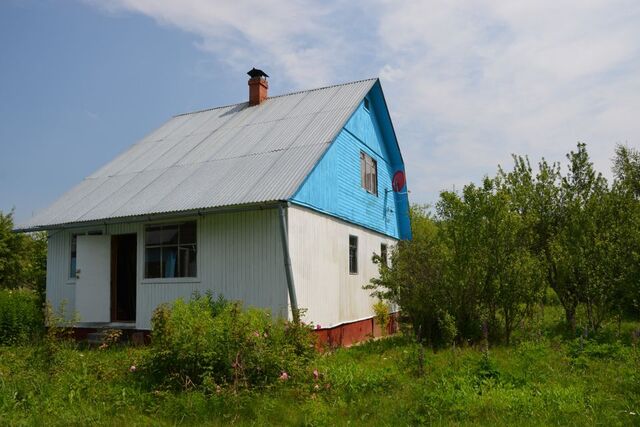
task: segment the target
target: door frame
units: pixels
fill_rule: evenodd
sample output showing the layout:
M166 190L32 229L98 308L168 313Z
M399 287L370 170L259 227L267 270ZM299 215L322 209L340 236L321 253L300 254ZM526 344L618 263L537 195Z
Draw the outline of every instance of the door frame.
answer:
M135 323L137 320L137 302L132 309L134 320L124 320L118 319L118 301L117 297L118 279L118 261L119 239L124 236L134 236L135 246L133 253L136 255L135 264L134 281L133 286L137 288L138 275L138 232L130 232L132 233L111 234L111 243L110 266L111 277L110 282L110 316L111 322L126 322ZM136 290L136 303L137 301L137 289Z

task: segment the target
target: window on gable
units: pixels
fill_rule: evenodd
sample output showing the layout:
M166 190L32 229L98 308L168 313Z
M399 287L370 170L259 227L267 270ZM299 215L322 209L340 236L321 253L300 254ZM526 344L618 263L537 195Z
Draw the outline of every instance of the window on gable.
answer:
M150 225L145 228L145 278L172 278L197 277L197 261L196 220L177 224Z
M349 235L349 270L350 274L358 274L358 240L357 236Z
M377 162L372 157L365 153L361 151L360 153L361 173L361 184L364 189L368 192L374 195L378 196L377 175Z

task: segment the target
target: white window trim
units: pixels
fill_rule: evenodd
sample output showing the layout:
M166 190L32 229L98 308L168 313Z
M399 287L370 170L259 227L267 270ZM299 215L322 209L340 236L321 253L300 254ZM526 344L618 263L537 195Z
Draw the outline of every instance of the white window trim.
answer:
M201 268L202 264L201 259L201 233L202 223L199 217L188 216L190 217L179 218L172 220L158 220L147 222L142 224L141 237L142 242L141 247L141 251L140 278L140 283L144 285L155 284L186 283L201 283ZM146 260L146 229L148 226L161 225L171 225L191 221L196 221L196 277L150 278L145 278Z

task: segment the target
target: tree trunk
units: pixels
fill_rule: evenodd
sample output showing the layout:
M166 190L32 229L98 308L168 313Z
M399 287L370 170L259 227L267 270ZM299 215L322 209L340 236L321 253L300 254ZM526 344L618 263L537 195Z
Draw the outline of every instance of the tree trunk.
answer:
M571 332L575 335L576 328L575 307L565 307L565 314L566 320Z
M487 320L483 320L482 327L483 352L484 351L488 351L489 347L489 335L488 324Z
M510 343L511 327L511 320L507 310L506 312L505 310L505 321L504 319L505 325L505 338L506 344L508 347Z

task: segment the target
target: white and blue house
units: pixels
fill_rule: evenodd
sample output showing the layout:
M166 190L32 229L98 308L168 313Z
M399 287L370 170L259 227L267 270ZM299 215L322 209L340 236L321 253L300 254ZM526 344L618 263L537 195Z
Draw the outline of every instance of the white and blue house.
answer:
M379 80L372 79L269 97L266 73L253 69L250 73L248 102L175 116L60 197L56 202L18 227L22 231L46 230L48 234L47 298L55 308L65 301L69 312L76 312L81 320L77 327L115 327L148 330L153 310L162 303L208 291L289 317L296 307L306 309L305 319L324 329L371 323L373 299L361 287L379 273L371 255L387 253L398 240L411 238L403 160Z

